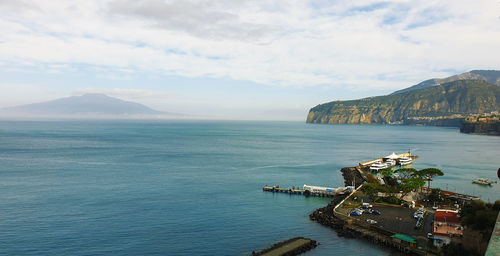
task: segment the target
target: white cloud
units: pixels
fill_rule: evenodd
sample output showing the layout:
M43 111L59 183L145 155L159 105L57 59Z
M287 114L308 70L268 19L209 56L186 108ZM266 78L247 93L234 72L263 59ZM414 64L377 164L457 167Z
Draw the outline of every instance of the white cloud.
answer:
M49 72L65 69L65 64L84 64L109 69L146 72L189 77L220 77L281 86L311 86L318 85L347 86L355 90L375 88L388 90L400 88L430 77L451 75L445 70L498 69L500 56L498 49L500 42L500 4L493 1L390 1L382 3L370 0L330 4L330 1L205 1L169 0L55 1L43 0L35 3L14 4L10 1L0 1L0 61L12 65L27 63L52 66Z

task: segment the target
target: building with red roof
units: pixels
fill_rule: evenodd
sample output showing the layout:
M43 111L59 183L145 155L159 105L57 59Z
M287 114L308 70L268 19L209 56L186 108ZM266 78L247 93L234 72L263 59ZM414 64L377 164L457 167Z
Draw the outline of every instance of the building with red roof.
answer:
M434 222L437 223L449 224L460 225L460 223L458 211L450 210L438 210L440 209L436 210L435 215Z
M455 236L459 237L463 236L463 228L460 223L458 211L452 210L446 210L438 209L435 213L434 222L432 227L434 238L434 242L437 247L443 244L450 244L451 238Z

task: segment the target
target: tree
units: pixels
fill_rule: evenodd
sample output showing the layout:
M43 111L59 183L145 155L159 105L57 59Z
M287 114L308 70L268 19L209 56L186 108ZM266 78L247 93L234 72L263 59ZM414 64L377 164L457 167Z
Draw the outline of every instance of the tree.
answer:
M425 181L422 178L418 177L412 177L414 178L404 179L400 185L401 190L406 194L411 191L414 190L418 189L423 186L425 185Z
M391 186L397 186L398 184L397 180L392 177L394 173L395 172L391 169L393 168L384 168L386 169L382 169L377 172L383 176L383 179L386 185Z
M439 203L444 201L444 197L441 193L441 190L437 188L433 189L432 190L428 196L429 197L427 197L430 203Z
M417 176L418 172L416 169L412 168L402 168L395 171L396 172L398 173L401 179L408 179Z
M384 177L392 177L394 173L395 172L391 169L393 168L387 168L379 170L379 172L377 173L379 173Z
M443 176L444 174L440 169L434 168L425 168L427 169L423 169L417 172L418 176L419 176L428 182L428 188L430 188L430 181L436 176Z
M362 188L363 192L368 196L371 198L374 198L375 193L378 192L380 185L375 183L365 183Z
M366 179L368 183L380 184L380 182L373 174L369 173L368 175L367 173Z
M464 225L473 228L471 229L486 231L486 233L490 233L494 226L498 215L498 206L500 202L495 202L495 204L488 204L480 200L474 200L467 204L463 207L460 212L460 217L461 221ZM489 235L485 237L489 237Z

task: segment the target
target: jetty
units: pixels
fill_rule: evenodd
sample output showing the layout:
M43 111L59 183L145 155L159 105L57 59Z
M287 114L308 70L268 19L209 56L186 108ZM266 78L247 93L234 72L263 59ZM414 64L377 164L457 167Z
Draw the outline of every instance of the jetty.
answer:
M329 197L334 197L338 195L342 195L351 192L355 187L350 186L334 188L306 185L304 185L302 189L298 189L294 187L290 188L282 188L278 185L270 187L266 185L263 187L263 191L268 192L295 194L308 196Z
M289 239L275 244L270 247L259 252L252 252L252 256L293 256L301 254L316 247L318 242L309 238L301 237L294 237L296 238Z

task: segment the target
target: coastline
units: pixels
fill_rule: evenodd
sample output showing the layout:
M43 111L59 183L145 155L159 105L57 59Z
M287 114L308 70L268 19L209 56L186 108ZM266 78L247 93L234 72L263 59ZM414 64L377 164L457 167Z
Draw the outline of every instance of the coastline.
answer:
M369 242L407 254L416 255L434 255L431 253L415 247L398 239L394 238L397 233L362 221L336 211L337 208L358 191L366 180L365 176L369 173L364 171L362 167L357 166L355 167L345 167L340 170L344 179L345 185L355 185L356 189L351 193L347 195L341 195L335 196L333 200L327 205L317 209L309 215L310 220L317 222L322 225L334 229L339 237L362 239ZM419 156L412 156L416 158Z

